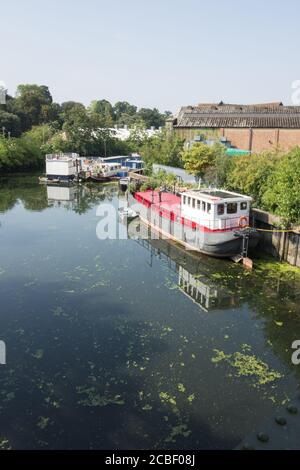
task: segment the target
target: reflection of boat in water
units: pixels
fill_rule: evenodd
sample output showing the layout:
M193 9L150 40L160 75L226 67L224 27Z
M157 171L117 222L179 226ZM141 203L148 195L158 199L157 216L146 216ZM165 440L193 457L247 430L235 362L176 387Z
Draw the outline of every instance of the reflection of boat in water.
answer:
M126 220L129 221L130 221L138 217L138 215L133 209L126 207L124 207L119 209L119 216L122 221Z
M75 196L78 191L76 186L61 186L63 185L55 186L47 185L47 195L48 201L62 201L60 202L69 201L73 201L75 198Z
M149 239L148 236L149 227L137 220L128 225L128 236L133 239L150 253L150 265L152 265L153 257L157 257L167 264L169 268L178 275L178 288L202 309L206 312L219 309L234 308L238 306L238 298L229 293L223 288L218 286L216 282L212 277L215 272L214 266L209 263L209 259L199 254L187 251L178 244L174 242L160 238L154 239Z

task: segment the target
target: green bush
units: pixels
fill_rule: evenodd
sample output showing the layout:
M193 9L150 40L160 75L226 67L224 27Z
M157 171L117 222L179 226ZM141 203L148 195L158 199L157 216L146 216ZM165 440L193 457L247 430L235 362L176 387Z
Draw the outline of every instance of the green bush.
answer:
M39 146L30 138L24 134L21 138L17 138L7 139L0 136L0 173L6 173L12 171L17 171L21 169L29 169L41 167L43 160L43 156Z
M267 179L264 193L262 197L262 203L264 208L282 217L289 222L295 223L300 221L300 148L298 147L283 155Z

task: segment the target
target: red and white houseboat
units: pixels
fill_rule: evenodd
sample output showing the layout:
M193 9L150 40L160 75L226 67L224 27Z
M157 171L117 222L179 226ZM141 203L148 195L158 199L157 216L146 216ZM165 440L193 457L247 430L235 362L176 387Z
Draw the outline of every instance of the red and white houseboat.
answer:
M148 190L144 192L137 192L129 196L129 206L138 213L140 219L151 227L155 232L159 232L162 237L172 239L181 243L188 249L197 251L216 257L230 257L241 254L243 247L243 235L249 224L251 197L223 190L208 189L188 190L177 195L169 192ZM248 233L249 239L249 247L254 248L258 242L258 233L252 230Z

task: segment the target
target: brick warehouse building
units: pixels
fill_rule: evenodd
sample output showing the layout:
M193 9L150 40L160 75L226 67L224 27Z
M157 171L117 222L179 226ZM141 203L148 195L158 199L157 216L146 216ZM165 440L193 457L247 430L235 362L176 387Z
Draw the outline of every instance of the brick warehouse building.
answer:
M221 102L218 104L200 104L196 106L192 106L182 107L176 119L168 119L165 126L170 130L172 129L177 135L189 141L191 141L202 133L217 138L225 138L231 142L232 147L255 152L260 152L277 146L285 150L295 146L300 146L300 106L285 106L281 103L273 103L250 105L242 105L226 104Z

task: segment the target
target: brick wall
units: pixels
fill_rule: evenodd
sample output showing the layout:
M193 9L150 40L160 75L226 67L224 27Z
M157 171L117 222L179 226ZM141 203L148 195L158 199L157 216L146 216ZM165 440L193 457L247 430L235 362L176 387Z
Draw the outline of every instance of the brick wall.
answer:
M250 149L254 152L261 152L270 149L275 146L278 146L287 151L290 147L300 146L300 129L226 129L221 129L220 134L230 140L233 146L241 149L248 150Z
M270 149L275 146L280 146L283 150L287 150L292 147L300 146L300 129L268 129L230 128L214 129L192 128L175 128L175 131L179 137L191 141L197 136L201 134L209 138L213 138L226 137L232 144L232 146L238 148L246 150L251 150L258 153Z
M231 145L234 147L247 150L249 149L250 138L250 134L249 129L231 129L227 128L225 129L221 129L220 133L222 137L226 137L228 139L227 140L231 141Z

